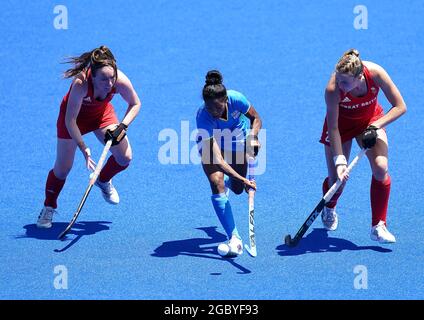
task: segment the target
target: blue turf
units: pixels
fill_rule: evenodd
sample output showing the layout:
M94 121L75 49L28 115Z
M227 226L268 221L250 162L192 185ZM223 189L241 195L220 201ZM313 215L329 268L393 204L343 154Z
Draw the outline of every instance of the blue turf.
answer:
M1 204L0 299L415 299L423 299L423 235L421 167L424 147L420 129L424 120L421 99L424 70L422 62L424 5L422 1L367 1L369 30L355 30L353 26L355 1L168 1L105 1L65 1L69 14L69 30L56 30L53 26L55 1L32 2L4 1L0 15L1 47L0 115L3 131L0 158ZM327 233L317 220L297 249L288 249L283 243L283 236L296 231L321 197L321 183L326 171L323 148L318 142L325 111L323 90L340 53L351 47L358 47L364 59L379 63L387 70L401 91L409 108L407 114L388 127L392 184L388 222L399 243L391 246L380 246L369 239L370 215L369 195L370 169L364 158L355 169L339 205L340 223L338 232ZM55 124L60 102L71 82L59 78L66 66L59 64L65 56L78 54L102 44L108 45L117 57L118 65L132 81L142 100L142 111L128 132L134 151L134 159L129 169L114 179L122 202L116 208L105 203L98 189L93 190L75 226L64 243L55 239L71 218L88 182L82 156L77 152L74 167L59 199L59 213L51 230L37 230L34 225L43 201L45 180L55 158ZM211 205L209 186L200 166L192 164L164 165L158 161L159 148L165 143L157 138L162 129L171 128L181 134L181 121L189 121L189 132L195 128L195 113L201 102L201 91L206 71L213 68L221 69L227 87L243 92L260 113L267 132L266 173L257 178L259 190L255 202L258 255L255 260L245 253L235 260L220 259L215 246L226 238ZM230 194L230 199L240 235L247 241L248 227L247 196ZM368 268L368 290L354 289L354 267L362 264ZM63 264L68 270L68 290L54 289L54 267ZM97 159L103 149L91 134L85 139ZM113 102L121 118L127 107L118 96ZM381 93L380 100L387 112L389 105Z

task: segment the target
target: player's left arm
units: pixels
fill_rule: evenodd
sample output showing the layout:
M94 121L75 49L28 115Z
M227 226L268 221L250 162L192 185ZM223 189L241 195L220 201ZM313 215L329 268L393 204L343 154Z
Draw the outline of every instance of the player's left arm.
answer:
M249 118L251 125L250 134L252 135L257 136L262 127L262 121L258 113L253 106L254 105L250 105L248 111L244 114Z
M124 117L121 122L127 126L135 119L139 112L141 107L141 103L139 98L131 82L128 78L122 71L118 70L118 77L117 81L115 85L117 91L128 104L128 108Z
M382 90L392 107L383 117L372 123L372 125L376 126L377 128L381 128L386 126L397 119L406 112L407 108L403 98L400 92L386 71L382 67L378 65L373 63L369 68L372 75L374 81Z
M262 121L258 113L253 106L254 105L250 105L248 110L245 114L247 118L249 118L251 125L249 136L248 135L247 141L248 147L252 148L254 155L255 156L256 156L261 146L258 137L258 135L262 127Z

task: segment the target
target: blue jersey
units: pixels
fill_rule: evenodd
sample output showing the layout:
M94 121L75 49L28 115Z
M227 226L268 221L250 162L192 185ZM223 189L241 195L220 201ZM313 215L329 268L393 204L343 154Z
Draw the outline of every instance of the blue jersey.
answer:
M214 118L206 109L204 103L197 112L196 120L198 132L197 139L199 149L201 151L202 141L214 137L221 149L229 151L243 151L246 137L250 127L250 121L245 115L248 111L251 105L244 95L239 92L232 90L227 90L228 101L226 113L220 118Z

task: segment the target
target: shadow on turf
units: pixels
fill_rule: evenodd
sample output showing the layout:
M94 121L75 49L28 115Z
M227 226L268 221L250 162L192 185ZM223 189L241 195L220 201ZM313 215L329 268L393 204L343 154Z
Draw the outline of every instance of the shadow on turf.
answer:
M345 250L349 251L366 250L370 250L385 253L391 252L393 250L379 246L359 246L348 240L339 238L331 237L328 236L328 231L323 228L315 228L314 230L301 240L296 247L289 247L284 244L277 247L278 254L282 256L294 256L309 253L339 252Z
M67 244L64 248L60 249L55 249L54 252L62 252L66 250L76 243L83 236L92 235L97 233L101 231L109 230L109 226L106 225L112 223L108 221L81 221L75 223L72 228L62 241L68 240L72 237L71 242ZM54 240L61 241L57 239L59 235L68 225L68 223L56 222L53 223L51 228L47 229L37 228L36 224L30 224L23 227L26 231L25 235L21 235L14 237L18 239L25 238L29 238L43 240ZM76 235L73 237L70 235Z
M209 238L196 238L180 240L170 241L165 242L153 251L155 252L150 256L165 258L174 257L182 255L203 258L213 259L225 261L229 263L240 270L239 274L247 274L252 272L234 261L236 260L232 258L222 258L217 251L217 245L218 243L227 241L227 237L223 234L217 231L217 226L212 227L200 227L195 229L204 231ZM220 275L220 273L212 273L212 275Z

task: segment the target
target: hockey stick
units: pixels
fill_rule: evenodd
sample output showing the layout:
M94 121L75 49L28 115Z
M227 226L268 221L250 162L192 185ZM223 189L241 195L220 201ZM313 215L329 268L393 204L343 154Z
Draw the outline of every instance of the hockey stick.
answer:
M106 158L108 152L112 144L112 139L110 139L106 143L98 163L93 173L90 178L88 187L87 188L84 194L72 219L64 231L59 235L58 239L62 239L70 230L76 221L82 209L91 190L93 186L96 181L99 174L102 168L104 162Z
M323 197L315 208L300 228L296 234L293 239L289 234L285 236L284 241L286 245L292 247L296 246L306 232L323 209L326 203L331 200L333 196L338 190L342 183L338 178L337 180L329 190ZM346 170L349 172L351 171L365 153L366 153L367 149L362 149L358 154L352 161Z
M253 257L257 257L256 242L255 238L254 219L254 202L255 190L251 188L250 187L248 192L249 214L249 235L250 247L246 244L245 243L245 248L248 253ZM255 180L254 171L255 160L253 157L249 157L248 160L248 178L251 182Z

